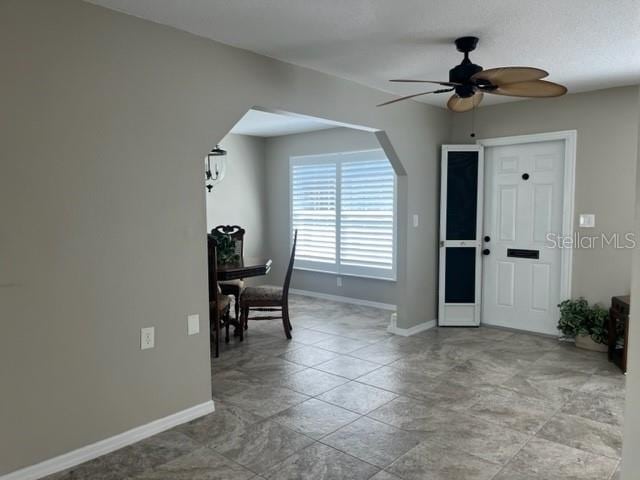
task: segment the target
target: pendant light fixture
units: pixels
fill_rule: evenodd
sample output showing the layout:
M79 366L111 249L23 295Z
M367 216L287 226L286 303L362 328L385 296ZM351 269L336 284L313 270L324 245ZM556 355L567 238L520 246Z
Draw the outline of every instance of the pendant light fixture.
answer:
M206 187L209 192L211 192L214 186L222 181L226 172L226 159L227 151L223 149L217 144L207 155L205 159L206 163L205 175L206 179Z

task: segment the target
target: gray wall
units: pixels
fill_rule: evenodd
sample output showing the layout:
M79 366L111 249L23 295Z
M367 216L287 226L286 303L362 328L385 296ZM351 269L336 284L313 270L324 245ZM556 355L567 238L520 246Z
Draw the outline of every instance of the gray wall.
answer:
M436 316L436 240L439 145L448 139L450 114L440 109L409 101L386 110L374 108L390 95L346 81L223 45L166 27L74 0L6 0L0 3L0 53L3 69L0 97L2 105L0 199L0 376L2 387L0 418L0 474L73 450L211 399L206 274L206 226L203 156L248 109L256 105L385 130L408 174L399 179L401 261L398 266L398 324L405 328ZM139 351L140 327L156 326L156 349ZM201 314L201 335L186 336L186 314ZM407 217L418 212L423 220L419 229L408 228Z
M408 175L399 178L400 232L397 295L400 328L436 318L439 145L449 140L451 115L444 110L412 102L376 109L389 95L350 82L209 41L173 29L74 0L6 0L0 3L0 56L2 61L0 150L0 376L2 388L0 418L0 474L49 458L211 399L207 318L205 189L203 183L203 156L248 109L256 105L385 130ZM479 137L577 128L579 134L577 212L597 213L599 229L630 229L633 221L633 188L638 130L637 89L630 88L480 109L477 115ZM629 290L629 252L576 252L574 293L603 298ZM156 326L156 349L140 352L138 343L141 326ZM201 335L186 337L186 314L201 313ZM469 116L455 117L454 133L459 142L467 137L460 130ZM412 213L421 214L420 228L410 228L408 220Z
M207 231L221 224L239 225L246 229L244 251L246 256L260 256L266 253L267 236L266 231L267 221L265 169L265 143L263 138L244 135L229 134L219 143L227 152L227 162L226 175L222 182L214 186L212 192L206 194Z
M380 148L380 144L373 133L365 132L347 128L337 128L328 130L266 138L266 153L270 252L274 259L274 264L271 281L278 284L283 282L289 252L289 160L292 156L342 152ZM343 286L337 288L336 275L300 270L296 270L293 279L293 288L396 305L396 282L346 276L342 276Z
M635 320L630 322L629 341L630 348L627 361L626 398L623 451L623 480L636 480L640 467L640 424L640 364L640 325L638 321L640 309L640 250L636 249L633 255L633 264L631 294L631 318ZM636 181L635 220L634 230L636 238L640 238L640 169L638 167ZM640 130L638 136L638 165L640 165ZM636 113L640 118L640 102L639 100Z
M517 102L482 108L477 111L475 121L477 139L565 130L577 130L576 192L575 199L575 229L584 235L596 235L600 233L633 232L635 202L638 125L638 87L625 87L572 95L554 99ZM592 301L609 305L611 296L629 294L631 274L631 250L615 249L610 246L603 248L574 250L572 285L573 296L583 296ZM454 115L452 130L452 142L470 143L471 114ZM595 213L597 228L577 229L579 213Z

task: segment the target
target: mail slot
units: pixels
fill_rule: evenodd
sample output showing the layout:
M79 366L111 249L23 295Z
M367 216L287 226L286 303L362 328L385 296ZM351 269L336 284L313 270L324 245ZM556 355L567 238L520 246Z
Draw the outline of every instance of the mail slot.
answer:
M515 249L507 249L507 257L519 258L534 259L539 259L539 250Z

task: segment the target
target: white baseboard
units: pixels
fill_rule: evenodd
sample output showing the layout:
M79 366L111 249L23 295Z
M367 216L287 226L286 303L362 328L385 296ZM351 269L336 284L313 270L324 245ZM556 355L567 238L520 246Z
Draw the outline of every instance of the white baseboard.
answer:
M316 292L297 289L290 289L290 293L305 296L339 302L371 307L392 311L396 310L396 305L372 301L348 297L334 295Z
M51 474L59 472L114 451L176 426L190 421L213 412L215 409L213 401L208 401L159 419L108 438L28 467L0 476L0 480L36 480Z
M434 328L437 324L437 320L432 320L424 322L409 328L401 328L397 326L397 316L395 313L391 315L390 323L387 329L387 332L402 336L409 336Z

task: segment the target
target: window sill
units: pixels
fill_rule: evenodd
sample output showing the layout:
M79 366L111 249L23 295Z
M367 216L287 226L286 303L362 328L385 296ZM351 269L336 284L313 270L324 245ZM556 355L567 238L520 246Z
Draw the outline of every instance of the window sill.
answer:
M360 278L365 279L382 281L395 283L397 281L396 277L384 277L369 275L360 275L348 273L339 273L331 271L310 268L300 267L294 267L294 270L305 271L307 272L320 273L328 275L332 275L341 277L345 277Z

